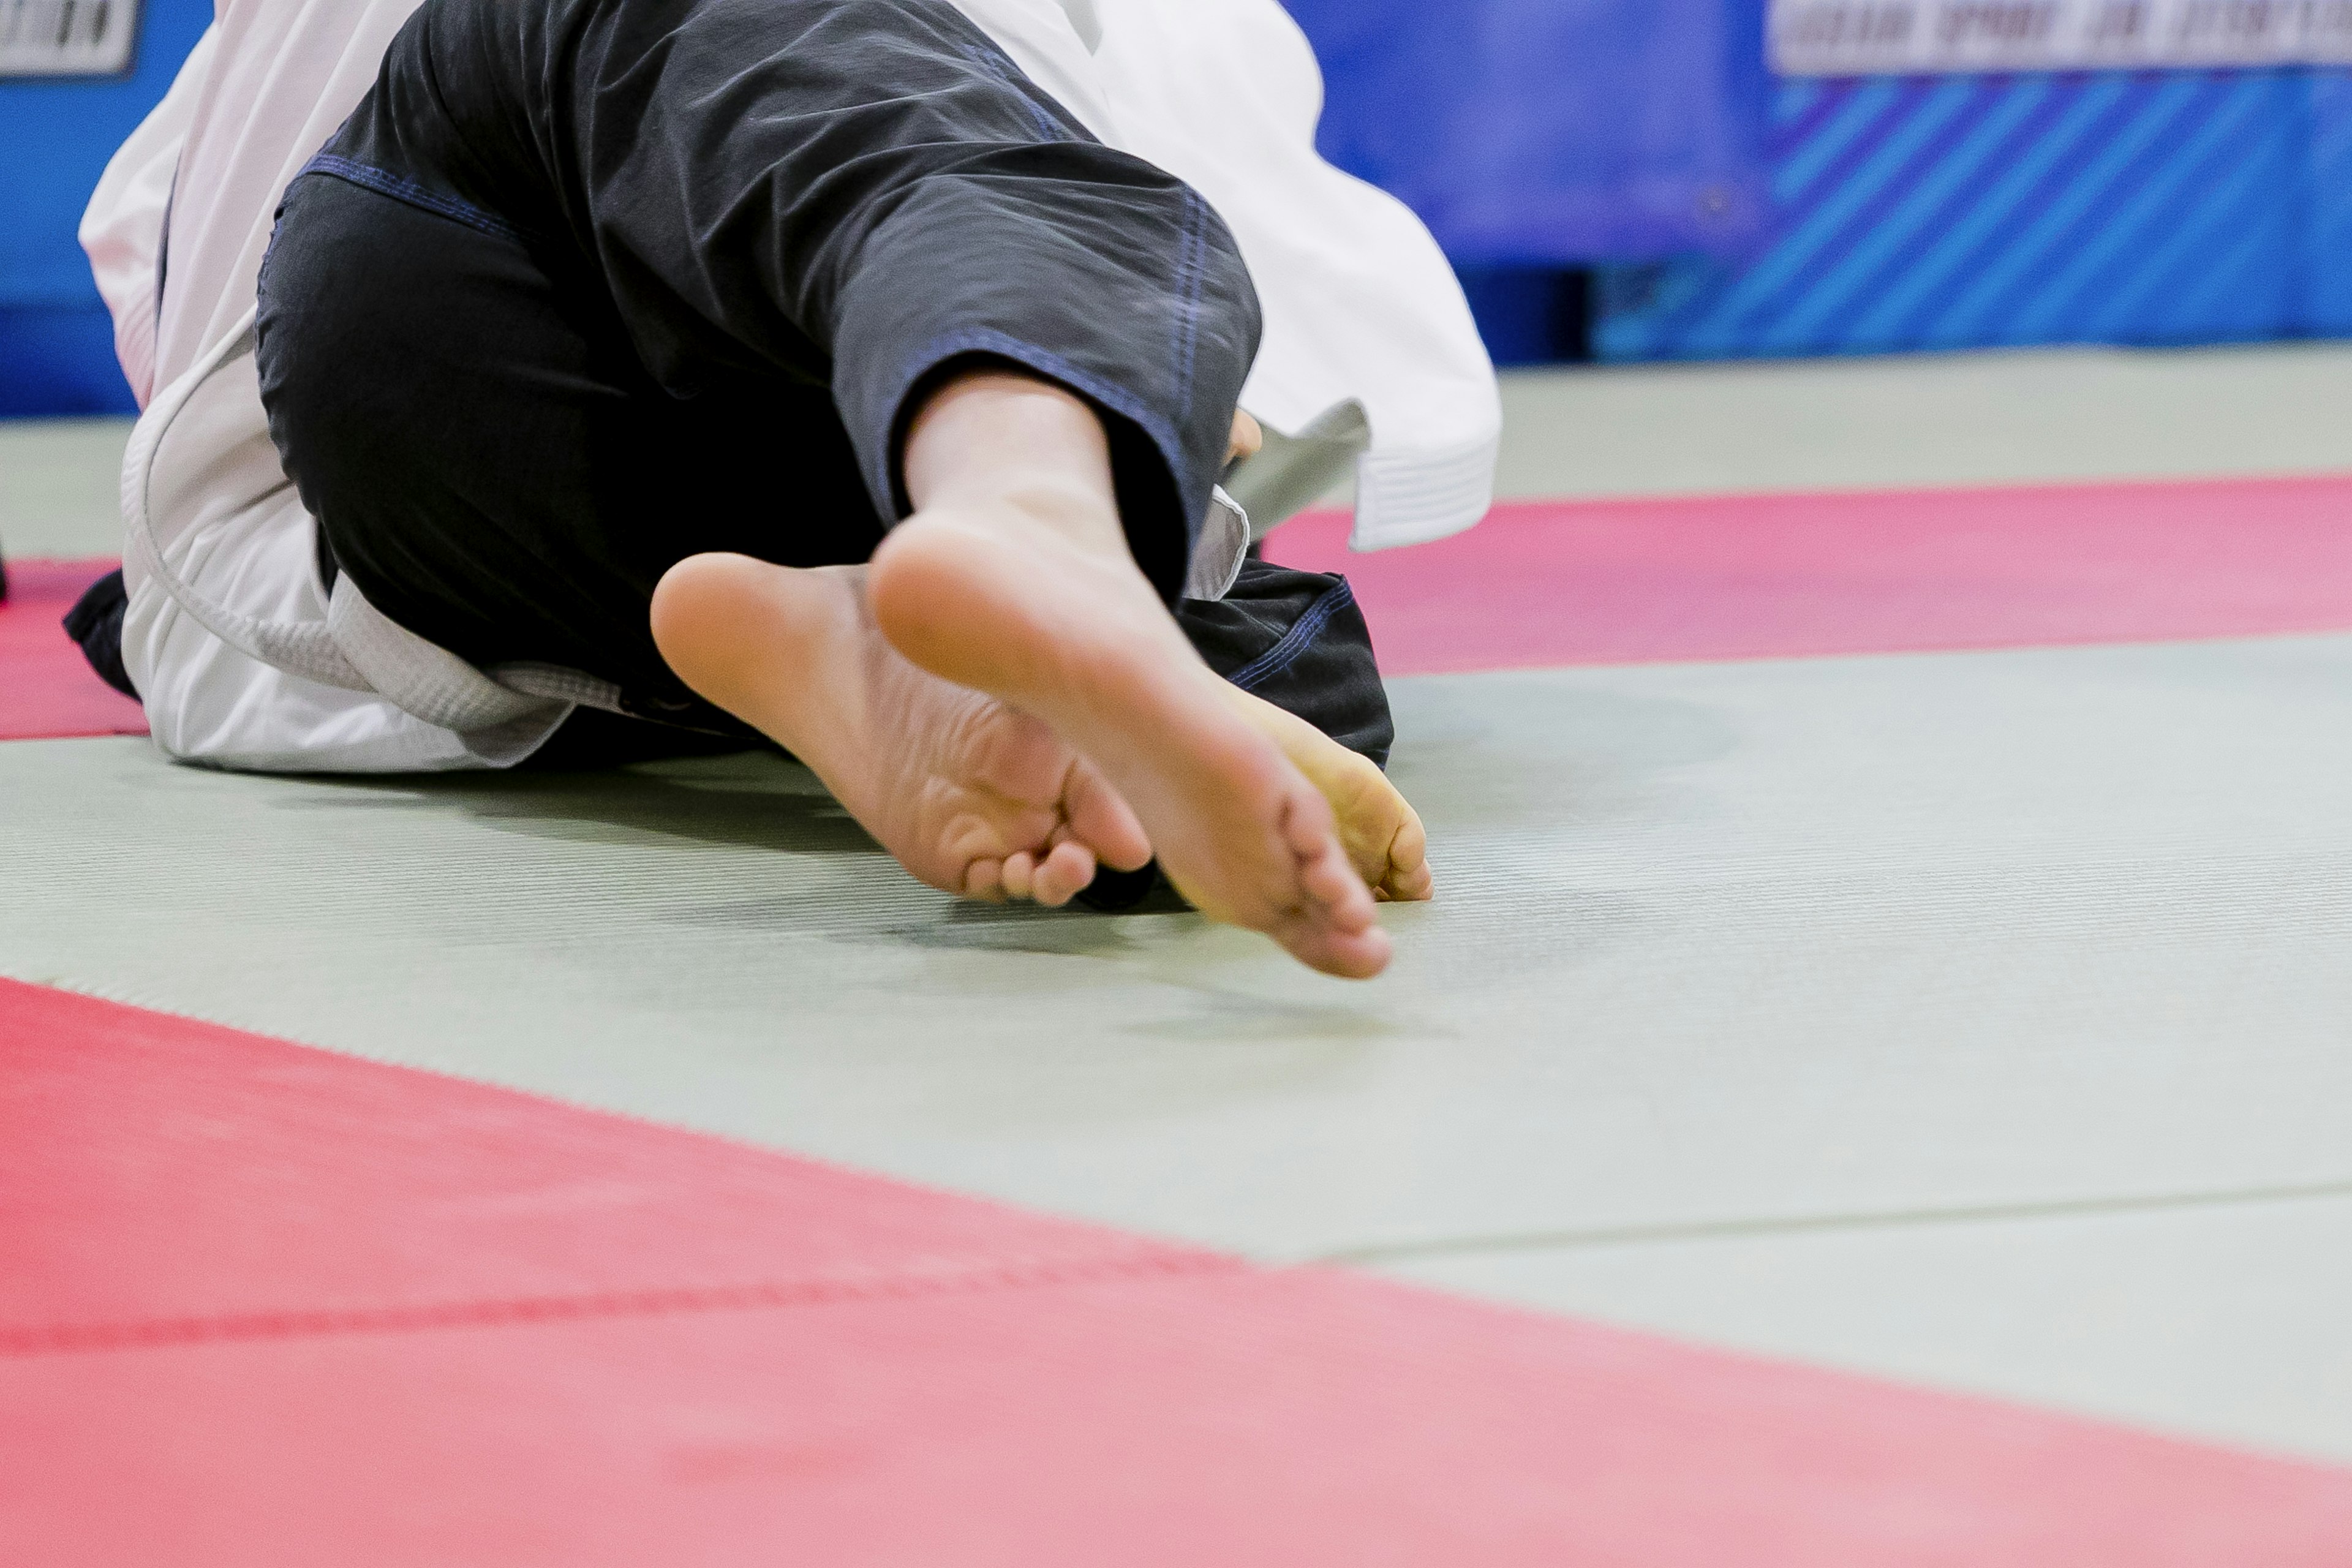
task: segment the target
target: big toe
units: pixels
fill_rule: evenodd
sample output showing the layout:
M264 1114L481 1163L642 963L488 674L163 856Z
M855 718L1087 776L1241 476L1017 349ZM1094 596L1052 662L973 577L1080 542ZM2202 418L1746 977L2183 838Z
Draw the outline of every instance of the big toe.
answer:
M1376 900L1342 849L1335 843L1301 860L1298 872L1299 884L1319 922L1352 933L1373 924Z

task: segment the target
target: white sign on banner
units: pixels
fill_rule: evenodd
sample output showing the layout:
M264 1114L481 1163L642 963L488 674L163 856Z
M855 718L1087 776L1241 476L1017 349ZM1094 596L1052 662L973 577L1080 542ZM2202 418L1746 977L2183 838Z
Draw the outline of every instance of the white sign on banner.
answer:
M114 76L127 73L131 67L139 20L139 0L0 0L0 78L30 77Z
M1770 45L1773 67L1782 76L1824 76L2029 70L2245 67L2352 63L2352 0L1771 0Z

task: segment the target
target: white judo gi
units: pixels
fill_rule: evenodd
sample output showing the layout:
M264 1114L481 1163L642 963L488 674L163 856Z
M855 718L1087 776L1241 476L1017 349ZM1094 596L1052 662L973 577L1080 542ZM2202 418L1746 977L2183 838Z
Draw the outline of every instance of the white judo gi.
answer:
M160 748L180 760L257 771L404 772L511 766L545 742L578 697L557 681L518 692L375 616L347 585L331 602L316 570L315 531L271 445L248 348L257 276L280 195L374 81L384 49L420 0L220 0L215 20L162 103L110 163L83 223L82 239L115 321L119 356L145 412L125 458L125 661ZM1265 340L1241 401L1277 437L1358 431L1356 545L1374 549L1430 540L1473 525L1488 510L1501 416L1493 372L1453 274L1425 228L1398 202L1325 164L1312 145L1322 86L1311 48L1274 0L955 0L1031 78L1102 140L1191 183L1225 218L1249 267L1265 311Z

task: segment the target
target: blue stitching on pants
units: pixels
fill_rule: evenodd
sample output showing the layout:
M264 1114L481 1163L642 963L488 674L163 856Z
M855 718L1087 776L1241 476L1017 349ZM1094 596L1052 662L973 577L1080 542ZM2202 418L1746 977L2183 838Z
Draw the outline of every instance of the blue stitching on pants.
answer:
M389 172L322 152L307 163L295 177L316 174L336 177L494 237L521 242L524 237L520 230L498 216L454 198L436 193Z
M1343 579L1318 599L1273 648L1229 678L1229 683L1244 691L1251 690L1296 663L1337 612L1352 603L1352 590Z

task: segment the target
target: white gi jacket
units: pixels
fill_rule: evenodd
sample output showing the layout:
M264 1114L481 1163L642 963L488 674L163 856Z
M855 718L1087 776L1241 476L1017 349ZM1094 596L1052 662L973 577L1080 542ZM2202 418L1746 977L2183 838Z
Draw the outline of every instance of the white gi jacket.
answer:
M593 687L534 667L479 672L389 624L344 584L331 603L315 571L314 530L270 444L248 345L258 269L283 189L373 85L385 47L420 0L218 0L216 18L163 100L109 164L80 230L130 382L145 410L125 458L125 661L160 748L180 760L257 771L406 772L511 766L541 745ZM1263 300L1265 338L1242 402L1277 435L1369 423L1369 447L1358 463L1357 546L1374 549L1433 539L1473 525L1488 510L1501 416L1493 372L1452 272L1425 228L1398 202L1323 163L1312 146L1322 86L1311 48L1275 0L955 0L1034 79L1107 143L1147 159L1199 188L1233 229Z

